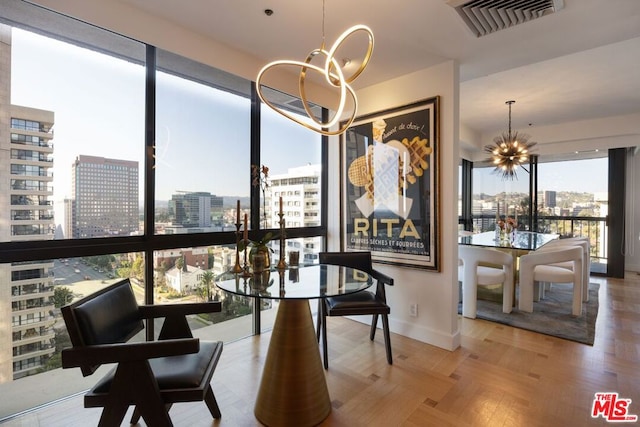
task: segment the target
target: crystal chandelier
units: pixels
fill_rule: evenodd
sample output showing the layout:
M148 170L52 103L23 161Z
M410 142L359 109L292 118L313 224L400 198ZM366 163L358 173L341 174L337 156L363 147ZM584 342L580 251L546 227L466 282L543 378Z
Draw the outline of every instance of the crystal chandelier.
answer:
M505 102L509 107L508 133L504 133L494 138L494 144L484 146L484 151L490 154L490 159L495 167L494 172L501 175L503 180L510 179L510 180L517 179L516 169L528 161L529 151L532 147L536 145L536 142L528 142L530 136L516 131L512 135L511 122L511 105L516 102L512 100Z

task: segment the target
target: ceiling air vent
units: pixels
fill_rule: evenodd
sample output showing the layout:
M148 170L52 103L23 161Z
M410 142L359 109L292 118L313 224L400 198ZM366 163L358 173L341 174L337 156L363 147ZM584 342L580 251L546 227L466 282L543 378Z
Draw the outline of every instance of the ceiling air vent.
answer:
M456 10L474 34L479 37L504 29L553 13L561 10L564 6L564 0L477 0L467 1L447 0L448 4L456 9Z

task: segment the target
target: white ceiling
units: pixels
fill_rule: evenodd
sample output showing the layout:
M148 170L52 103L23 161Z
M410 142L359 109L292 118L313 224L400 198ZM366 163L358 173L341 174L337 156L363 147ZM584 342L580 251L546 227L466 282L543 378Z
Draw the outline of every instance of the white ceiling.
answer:
M444 0L325 0L325 43L329 48L341 32L355 24L367 24L375 33L375 50L369 66L353 84L356 90L452 59L460 63L460 119L462 124L477 132L488 133L506 128L508 110L505 101L513 99L513 128L517 129L587 119L636 113L640 112L640 0L564 0L564 8L541 18L478 38L466 26L455 10ZM261 63L285 58L303 61L311 50L320 47L322 40L322 0L121 0L121 2L159 16L260 59ZM268 8L275 11L270 17L263 12Z

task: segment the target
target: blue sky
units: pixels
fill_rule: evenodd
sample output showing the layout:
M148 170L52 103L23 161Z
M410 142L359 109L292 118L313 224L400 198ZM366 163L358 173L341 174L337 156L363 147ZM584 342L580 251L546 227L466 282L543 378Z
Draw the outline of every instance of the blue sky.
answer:
M538 191L566 191L596 193L606 193L608 189L608 159L604 158L575 161L569 161L542 163L538 163L538 175L539 179L538 186ZM493 168L483 168L480 172L477 168L474 177L474 193L483 192L490 194L495 194L503 192L528 192L529 178L528 172L521 168L517 172L518 180L509 180L503 181L500 176L492 173Z
M20 30L14 30L12 40L12 75L11 100L13 104L54 111L55 115L54 137L54 200L61 200L71 195L71 165L78 154L139 161L141 196L144 159L144 67ZM250 190L249 161L250 124L249 119L250 101L195 83L164 74L158 76L157 106L156 198L167 200L176 190L191 191L207 191L220 196L248 196ZM264 107L262 135L263 142L262 163L269 166L272 174L284 173L291 167L320 162L320 135L291 122Z

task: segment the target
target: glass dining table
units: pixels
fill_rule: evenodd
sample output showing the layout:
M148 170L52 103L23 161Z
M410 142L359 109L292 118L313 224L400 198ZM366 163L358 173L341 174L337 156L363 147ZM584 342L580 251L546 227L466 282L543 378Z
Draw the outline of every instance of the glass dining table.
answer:
M216 278L216 286L227 292L242 296L279 300L278 310L273 328L254 409L255 416L263 424L269 426L312 426L320 424L331 412L331 403L309 304L309 300L349 294L364 291L372 285L374 279L366 272L342 266L316 264L284 269L272 269L259 274L226 273Z
M494 231L480 233L467 235L462 235L458 237L458 243L464 245L471 245L492 248L507 251L511 253L514 261L514 266L513 270L514 274L514 287L518 281L519 270L518 266L520 256L539 249L548 243L559 238L559 234L554 234L524 231L516 231L512 233L505 238L498 238ZM515 305L516 292L513 292L514 298L513 304ZM499 300L502 300L500 295Z
M538 249L551 241L559 238L559 234L552 234L524 231L516 231L506 238L502 239L498 239L493 231L461 236L459 238L459 244L471 245L496 248L509 249L515 251L520 251L527 252L534 251Z

